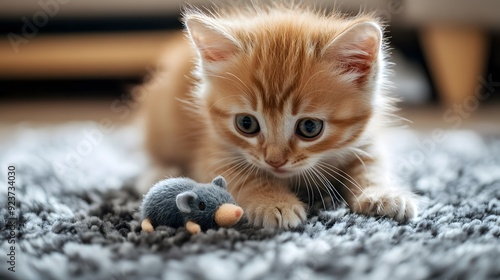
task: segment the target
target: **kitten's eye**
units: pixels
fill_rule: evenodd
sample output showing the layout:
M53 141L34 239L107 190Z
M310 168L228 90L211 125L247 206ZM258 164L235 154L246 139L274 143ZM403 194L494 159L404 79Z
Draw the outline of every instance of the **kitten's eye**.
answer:
M309 118L305 119L299 120L298 125L297 123L296 133L303 138L310 140L313 138L317 137L321 132L323 127L323 121L315 119L310 119Z
M198 206L200 211L201 209L202 211L205 210L206 206L204 202L200 202Z
M241 131L244 134L248 135L252 135L257 133L260 131L260 127L258 122L254 116L250 115L242 114L240 114L236 116L235 121L236 126L240 132Z

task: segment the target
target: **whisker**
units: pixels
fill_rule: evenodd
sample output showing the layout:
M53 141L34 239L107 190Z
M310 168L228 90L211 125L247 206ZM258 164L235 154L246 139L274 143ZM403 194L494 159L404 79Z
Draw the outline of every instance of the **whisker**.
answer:
M218 150L220 151L215 151L208 154L208 156L212 156L218 154L223 154L236 155L236 153L235 152L231 152L226 150L222 151ZM240 156L242 155L237 155Z
M252 91L248 86L248 85L244 83L241 79L232 73L228 72L225 73L235 78L250 92L252 92Z
M244 162L243 160L238 163L232 166L228 169L222 172L221 172L223 176L227 178L227 184L229 185L234 179L233 175L234 173L239 171L241 172L240 168L241 168L247 164L245 160Z
M311 198L309 193L309 189L307 181L307 179L304 174L304 173L303 169L299 174L300 177L302 177L302 181L303 181L306 187L308 205L311 205Z
M330 173L319 166L317 167L320 169L329 176L331 177L346 188L353 196L358 202L359 203L358 197L354 195L354 194L348 187L346 184L331 174ZM341 199L338 199L338 201L343 201L348 207L349 205L349 204L338 191L336 188L333 188L334 192L338 194ZM336 194L335 197L337 198Z
M361 192L361 194L365 194L364 190L363 189L359 183L351 176L335 166L329 165L321 161L318 165L319 169L320 168L345 187L356 199L359 205L359 203L360 203L357 195L355 195L353 191L344 183L340 180L326 171L325 169L327 169L332 172L341 177L349 182ZM352 179L350 179L344 176L332 168L335 168L346 175ZM370 201L371 202L372 202L368 197L367 197Z
M217 168L218 170L222 170L226 168L229 165L235 165L238 163L245 161L244 158L235 158L233 159L229 158L226 158L213 162L206 168L211 168L213 165L220 164ZM224 163L221 163L222 162Z
M319 166L318 166L314 168L323 179L326 183L325 187L330 195L331 197L330 191L332 191L335 198L335 200L332 196L332 203L336 203L338 201L343 201L347 206L348 204L332 183L323 173L324 173L338 181L336 178L326 171ZM318 168L322 170L320 171L315 169Z
M300 188L300 175L299 173L299 177L295 176L292 177L291 182L292 180L291 185L294 186L294 192L295 196L299 196Z
M314 181L316 188L321 199L323 206L323 208L326 212L326 206L324 201L323 196L317 182L313 173L312 174L312 169L308 169L307 171L306 169L306 173L308 173L311 178L312 181Z
M204 75L207 77L212 77L224 79L230 82L239 89L241 93L243 93L248 96L250 96L249 92L246 91L245 88L241 87L239 83L237 83L233 80L230 79L230 78L218 75L208 74ZM231 75L236 78L237 78L238 81L240 81L242 85L246 87L246 89L250 90L251 93L251 90L247 85L243 83L243 81L232 73L227 72L225 73Z
M229 162L218 168L217 167L218 175L221 175L225 177L230 177L234 170L235 171L245 163L245 161L243 160L239 160L235 161ZM223 170L225 171L220 171Z
M367 168L363 160L358 155L356 152L357 151L351 150L357 159L359 160L363 167L366 173L367 172L368 172Z
M318 171L316 167L312 167L311 170L322 183L324 185L322 185L327 192L332 201L333 206L334 205L336 201L336 199L334 199L331 193L331 188L330 190L329 184L331 187L331 184L327 178L320 172ZM334 194L335 198L337 198L335 192Z
M238 165L231 168L232 170L234 167L234 172L231 172L231 177L232 177L228 182L228 184L236 179L238 179L235 184L236 186L237 184L241 178L238 176L251 165L248 162L244 161ZM233 173L238 172L235 174Z
M350 147L352 148L348 148L350 149L357 153L361 154L361 155L369 158L373 158L373 156L369 153L361 149L353 147Z
M238 95L228 95L230 96L226 96L221 98L216 101L206 110L206 113L201 117L206 118L212 108L219 102L223 100L228 98L235 97L235 96L238 97Z
M240 194L245 182L248 179L250 172L247 173L244 180L243 180L242 184L240 184L240 180L241 180L243 176L240 176L241 173L246 174L244 173L248 171L246 170L251 170L252 167L254 167L250 164L246 162L245 165L234 177L235 179L237 176L238 180L235 183L235 184L239 189L236 199L239 200Z
M312 182L309 177L309 173L308 175L307 170L304 170L304 176L306 179L307 180L306 185L310 187L311 197L311 207L315 205L314 204L315 196L313 187Z
M236 199L239 200L241 192L241 191L245 185L245 184L250 176L253 174L254 170L256 171L256 176L257 174L257 169L254 165L248 164L250 167L248 171L245 171L247 175L241 184L238 184L239 188L238 194Z
M361 192L363 188L362 187L353 177L341 169L337 167L327 163L323 162L319 162L318 165L322 166L333 172L349 182L355 186L356 186Z
M221 162L230 160L231 163L236 161L239 160L243 160L245 159L240 156L237 156L233 157L229 157L220 159L212 162L208 167L212 167L212 166Z

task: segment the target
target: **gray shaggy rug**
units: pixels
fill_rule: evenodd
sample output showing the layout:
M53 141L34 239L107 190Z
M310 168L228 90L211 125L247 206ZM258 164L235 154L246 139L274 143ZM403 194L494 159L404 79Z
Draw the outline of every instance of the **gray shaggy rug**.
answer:
M3 129L0 145L0 166L1 262L0 279L295 279L299 280L314 279L500 279L500 137L481 137L468 131L448 132L440 138L403 132L388 136L392 166L399 180L427 199L419 219L403 225L389 219L355 215L342 206L330 211L313 210L306 224L292 232L255 229L243 224L234 229L222 229L190 237L184 230L164 227L151 234L140 233L140 219L138 210L142 196L133 189L135 178L145 171L147 162L139 147L139 133L130 127L118 128L112 132L100 132L94 123L77 123L50 128L12 127ZM15 192L8 194L8 168L11 164L15 169ZM16 209L9 209L6 197L15 196ZM14 263L10 262L13 250L15 254Z

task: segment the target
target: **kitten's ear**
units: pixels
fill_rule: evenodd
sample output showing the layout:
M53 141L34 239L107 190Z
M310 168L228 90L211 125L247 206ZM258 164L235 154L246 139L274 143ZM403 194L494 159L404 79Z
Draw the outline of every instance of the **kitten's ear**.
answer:
M203 60L207 62L222 62L227 60L239 50L238 42L223 29L225 28L221 26L211 18L205 17L201 15L187 15L185 18L185 23L190 38L197 48Z
M363 84L367 79L372 70L372 66L376 63L381 50L382 40L382 31L379 25L373 22L361 22L352 26L338 36L323 49L323 58L332 61L341 68L342 73L351 74L353 79L359 84Z

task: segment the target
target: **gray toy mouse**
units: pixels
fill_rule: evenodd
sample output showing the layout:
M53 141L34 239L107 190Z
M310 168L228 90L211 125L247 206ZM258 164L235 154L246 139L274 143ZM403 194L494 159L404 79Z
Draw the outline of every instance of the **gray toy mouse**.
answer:
M222 176L218 176L210 184L200 184L189 178L171 178L160 181L154 185L144 197L141 207L142 219L141 228L147 232L152 232L157 227L162 225L176 228L184 226L192 235L208 229L222 227L231 227L239 221L243 214L242 208L236 205L233 199L226 189L227 185L225 180Z

